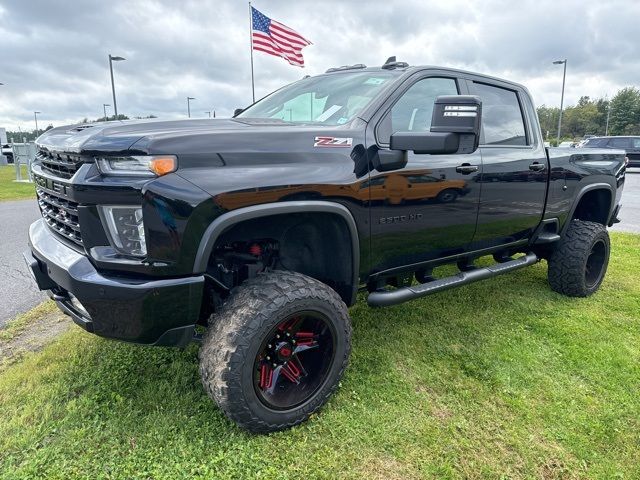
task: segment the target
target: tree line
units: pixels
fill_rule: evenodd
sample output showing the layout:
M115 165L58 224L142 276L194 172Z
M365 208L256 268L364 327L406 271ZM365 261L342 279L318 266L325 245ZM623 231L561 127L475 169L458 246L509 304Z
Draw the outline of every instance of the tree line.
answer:
M576 105L565 108L563 112L561 134L561 140L578 140L587 135L640 135L640 90L634 87L627 87L618 91L611 100L604 98L592 99L588 96L582 96ZM554 143L557 136L558 122L560 109L556 107L549 107L542 105L537 110L542 132L545 139Z

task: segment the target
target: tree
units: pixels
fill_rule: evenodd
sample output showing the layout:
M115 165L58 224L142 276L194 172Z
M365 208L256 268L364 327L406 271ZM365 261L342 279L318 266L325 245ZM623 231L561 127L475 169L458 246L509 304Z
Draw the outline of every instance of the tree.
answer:
M622 89L615 95L611 101L610 124L610 134L615 135L636 135L640 134L640 91L634 87L627 87Z
M555 107L548 107L542 104L537 110L540 124L543 136L545 140L549 140L556 137L557 132L557 128L559 112L559 108Z

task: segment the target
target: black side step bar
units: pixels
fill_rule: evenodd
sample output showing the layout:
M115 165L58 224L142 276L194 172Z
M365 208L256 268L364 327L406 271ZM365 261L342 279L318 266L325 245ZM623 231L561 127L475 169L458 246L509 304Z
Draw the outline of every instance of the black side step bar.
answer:
M455 275L413 286L401 288L393 290L383 290L370 293L367 300L369 305L373 307L380 307L394 305L425 296L434 293L492 277L534 264L540 259L533 253L529 253L526 255L515 259L485 267L459 273Z

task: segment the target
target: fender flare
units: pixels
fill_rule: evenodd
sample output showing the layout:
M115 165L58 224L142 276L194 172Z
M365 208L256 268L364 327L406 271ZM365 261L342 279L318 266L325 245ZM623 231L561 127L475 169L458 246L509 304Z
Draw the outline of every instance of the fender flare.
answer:
M595 190L607 190L611 196L611 203L609 207L609 212L606 221L609 222L615 207L615 195L613 187L609 183L601 182L586 185L578 191L571 207L568 212L567 218L561 230L561 235L563 235L570 224L574 214L580 202L586 193Z
M241 208L224 213L215 219L206 229L200 242L195 258L193 272L202 273L206 271L207 264L216 242L220 235L233 226L241 222L267 216L297 213L327 213L339 216L345 222L350 235L352 254L352 296L350 305L355 302L359 281L359 274L360 254L359 237L355 221L350 211L344 205L334 202L304 200L262 204Z

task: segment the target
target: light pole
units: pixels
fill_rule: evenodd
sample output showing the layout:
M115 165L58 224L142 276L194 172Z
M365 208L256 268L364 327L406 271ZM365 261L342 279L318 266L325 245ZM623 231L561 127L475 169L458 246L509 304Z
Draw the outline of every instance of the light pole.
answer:
M42 112L38 111L34 111L34 116L36 131L36 138L38 135L38 130L37 115Z
M127 59L119 56L113 56L109 53L109 62L111 82L113 99L114 113L115 119L117 119L118 115L117 107L115 90L113 72L113 67L112 65L113 61L123 61Z
M208 114L208 117L211 118L211 111L205 111L204 113Z
M188 114L188 118L190 118L190 101L195 99L196 98L192 97L187 96L187 104Z
M608 136L609 123L610 117L611 103L612 102L608 101L608 104L606 121L605 136Z
M559 115L558 128L557 141L558 145L560 144L561 132L561 128L563 109L563 104L565 85L566 73L567 63L567 59L562 60L557 60L552 63L556 65L564 64L563 76L562 91L561 98L561 102Z
M106 122L107 120L107 116L106 107L110 106L110 104L103 104L104 118Z

